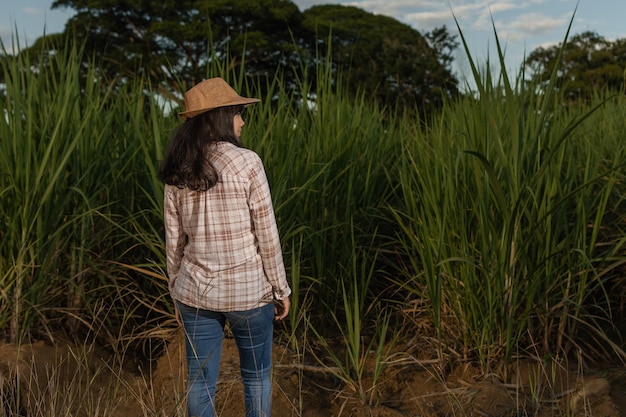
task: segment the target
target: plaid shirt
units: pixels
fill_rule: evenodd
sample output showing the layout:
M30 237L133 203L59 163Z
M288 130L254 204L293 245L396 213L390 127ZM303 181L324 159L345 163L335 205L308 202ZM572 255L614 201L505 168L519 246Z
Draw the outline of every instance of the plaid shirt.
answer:
M224 142L217 142L212 150L211 160L219 176L219 182L207 191L202 192L165 185L164 216L166 237L167 269L169 280L169 290L173 299L193 307L221 312L249 310L289 296L291 292L286 277L278 231L274 215L269 186L261 159L253 151Z

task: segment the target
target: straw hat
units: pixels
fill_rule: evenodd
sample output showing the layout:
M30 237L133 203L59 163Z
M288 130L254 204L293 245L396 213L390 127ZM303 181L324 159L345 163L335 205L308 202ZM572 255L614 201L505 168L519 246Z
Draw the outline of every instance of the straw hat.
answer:
M239 105L247 106L259 102L259 99L242 97L233 90L228 83L221 78L218 77L205 80L199 83L187 91L184 96L185 111L178 114L185 120L212 109L226 106Z

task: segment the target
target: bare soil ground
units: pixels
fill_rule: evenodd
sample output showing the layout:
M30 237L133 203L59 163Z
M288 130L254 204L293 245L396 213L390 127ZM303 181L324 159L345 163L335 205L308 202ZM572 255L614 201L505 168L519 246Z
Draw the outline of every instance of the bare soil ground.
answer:
M484 417L565 416L626 417L626 368L620 366L594 369L583 372L555 367L549 370L530 362L519 363L506 377L482 374L470 364L443 367L433 360L399 360L389 364L376 385L371 387L371 377L364 378L365 398L359 398L327 369L315 364L306 365L283 346L277 344L274 349L275 369L273 407L274 417L326 417L333 416L418 417L469 416ZM22 416L74 415L79 416L184 416L184 343L181 335L168 344L164 354L154 362L152 370L139 371L135 365L113 364L108 353L91 348L86 349L58 341L53 344L41 342L17 346L8 344L0 346L0 416L18 416L10 411L18 408ZM237 350L233 339L225 339L217 401L219 417L244 417L242 385L239 375ZM413 354L396 356L410 358Z

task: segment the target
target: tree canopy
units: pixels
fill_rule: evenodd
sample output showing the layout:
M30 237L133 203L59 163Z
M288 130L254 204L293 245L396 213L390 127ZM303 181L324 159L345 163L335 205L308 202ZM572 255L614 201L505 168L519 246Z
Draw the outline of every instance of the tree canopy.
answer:
M301 12L291 1L277 0L213 0L209 2L192 0L56 0L51 7L68 7L76 10L76 14L67 22L64 34L85 42L86 56L94 55L107 76L113 79L119 77L143 76L164 91L176 90L179 82L184 90L207 76L207 68L212 61L230 69L243 61L250 75L265 73L294 49L290 34L290 27L297 27Z
M564 44L560 43L546 48L541 47L533 51L524 62L525 67L530 71L532 81L540 85L548 82L556 66L559 65L558 58L561 48L563 51L557 74L557 84L567 99L574 102L591 98L596 91L608 90L613 91L624 91L624 81L626 65L626 39L618 39L612 42L594 32L588 31L574 36Z
M330 53L339 71L337 76L343 80L352 91L360 89L365 94L376 97L380 103L407 105L428 108L440 105L443 97L457 94L457 81L451 71L449 57L445 47L454 49L457 45L444 27L438 29L427 39L412 28L390 17L372 14L355 7L332 5L324 5L311 7L304 14L303 26L311 33L315 33L318 39L317 44L324 54ZM428 39L436 42L437 50L429 45Z
M77 11L67 23L63 34L49 36L56 48L61 48L63 36L84 42L85 56L95 58L105 77L120 80L143 77L169 97L180 97L179 92L207 77L210 67L232 72L243 68L246 77L256 85L263 85L257 81L281 75L287 88L295 88L297 80L302 80L305 75L314 83L319 62L331 51L333 74L350 92L372 94L381 105L416 105L420 108L440 105L442 97L457 94L457 82L452 73L449 51L458 45L444 27L425 35L389 17L375 15L351 6L316 6L302 12L289 0L55 0L52 8L67 7ZM32 48L43 48L51 43L37 42Z

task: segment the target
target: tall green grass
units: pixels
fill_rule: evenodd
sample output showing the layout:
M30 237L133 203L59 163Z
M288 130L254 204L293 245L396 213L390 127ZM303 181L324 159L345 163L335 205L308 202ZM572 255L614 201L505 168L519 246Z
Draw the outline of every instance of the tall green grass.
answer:
M574 348L596 354L599 346L608 355L621 354L619 338L613 333L617 309L623 303L625 178L624 127L624 98L600 94L596 106L563 107L557 91L540 91L505 76L477 75L479 95L447 103L442 112L422 121L413 114L389 114L362 96L350 100L323 70L312 92L304 78L297 96L285 91L278 75L263 85L268 97L248 110L242 140L263 158L269 178L287 266L295 293L290 320L282 329L301 356L328 340L347 350L345 355L336 354L337 345L328 343L334 368L364 402L375 403L374 391L363 384L367 352L376 351L376 379L380 377L387 352L383 346L400 331L410 339L425 331L404 318L416 309L430 318L428 340L436 340L436 355L477 361L487 370L523 354L566 357ZM13 341L33 337L52 337L59 328L124 349L140 340L162 340L175 327L165 279L162 216L162 188L155 173L170 131L180 121L163 113L140 80L92 81L99 70L94 63L84 75L80 70L81 50L69 48L70 52L32 59L23 54L1 62L7 92L0 98L5 117L0 120L0 294L0 329ZM207 69L207 76L224 76L243 94L253 94L258 86L243 81L241 68L231 72L218 65ZM301 96L314 98L314 106L295 105ZM25 70L47 62L39 71ZM593 349L585 340L598 341Z
M138 84L87 82L96 78L97 66L91 66L85 74L81 71L80 49L68 48L66 53L40 57L32 63L26 54L7 58L1 67L6 91L0 98L4 116L0 121L0 184L2 228L0 246L0 289L3 301L0 310L0 328L8 331L10 340L17 341L30 336L52 336L53 330L63 327L72 332L93 322L93 314L103 306L118 323L109 322L105 328L116 329L126 316L133 316L134 307L119 304L119 292L129 288L149 290L155 286L149 281L136 283L113 263L120 261L138 263L129 234L141 231L144 246L159 234L156 216L135 222L124 230L111 224L128 223L129 213L140 213L147 208L145 197L160 193L153 186L151 167L153 158L158 157L164 117L146 101ZM124 296L129 304L134 302L131 290ZM162 251L153 247L154 263Z
M485 370L507 362L520 353L567 357L572 350L590 352L596 349L623 353L606 335L605 330L613 326L610 281L623 272L624 228L619 218L623 205L624 144L615 141L624 125L624 97L612 97L584 107L566 107L553 82L544 91L523 83L523 73L513 86L504 69L499 77L474 71L479 94L447 105L440 116L433 118L426 128L414 126L418 140L405 138L400 175L405 205L393 211L402 231L399 237L411 262L406 269L406 276L394 282L426 302L442 346L440 355L458 349L463 357L477 357ZM503 53L499 50L502 69L504 65ZM612 122L597 123L608 117Z
M244 140L258 152L264 160L272 188L278 222L284 242L303 242L299 261L301 273L309 277L306 283L300 283L313 290L317 299L329 305L316 302L312 307L320 317L331 318L323 312L329 308L334 311L341 302L340 294L345 267L352 263L354 245L366 245L382 226L389 228L387 219L381 214L395 196L390 177L394 172L399 150L395 145L396 125L384 122L382 114L377 112L362 98L355 103L349 103L338 91L316 92L315 108L290 108L291 97L282 95L277 104L252 111L254 116L245 128Z

